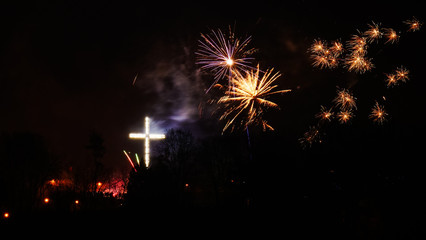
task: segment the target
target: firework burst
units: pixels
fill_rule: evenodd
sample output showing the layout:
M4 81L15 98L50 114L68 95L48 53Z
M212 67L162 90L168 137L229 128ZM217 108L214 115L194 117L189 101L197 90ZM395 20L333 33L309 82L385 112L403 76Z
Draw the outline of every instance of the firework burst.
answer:
M373 22L371 23L373 24L369 24L369 29L366 31L365 31L363 35L365 36L367 41L370 43L376 41L382 37L383 33L382 31L381 33L379 26L381 24L377 24Z
M322 121L326 121L330 122L332 120L333 116L332 108L328 109L323 106L321 106L321 111L314 116Z
M406 67L400 66L402 67L397 68L395 72L396 77L397 81L400 81L405 83L405 82L409 80L409 75L408 77L409 72L410 71L405 68Z
M309 50L310 50L310 52L315 54L322 53L327 50L326 44L325 42L319 39L315 39L313 44L311 46Z
M199 51L196 52L197 58L197 62L195 63L202 65L201 68L211 70L214 74L214 81L207 91L208 91L221 79L228 77L231 79L231 75L233 71L243 71L250 68L249 63L254 58L248 57L256 50L252 48L248 50L248 45L251 41L251 37L248 37L242 40L235 37L235 34L230 30L229 36L225 36L220 29L216 31L212 30L210 34L205 35L201 33L202 40L199 41Z
M344 110L340 111L337 115L337 117L338 119L341 124L348 123L354 116L353 112L349 110Z
M259 64L256 70L250 70L244 71L245 75L237 71L233 72L231 83L233 87L229 88L226 92L226 95L219 99L218 103L226 104L227 109L220 119L222 120L227 119L227 122L223 130L224 131L230 127L234 128L235 125L242 126L246 129L250 125L261 125L263 130L274 130L262 117L265 108L278 108L278 104L266 99L268 96L279 93L283 93L291 91L290 89L273 91L278 85L272 85L281 75L279 72L273 73L273 69L264 71L263 76L259 76Z
M414 32L420 30L421 26L422 26L422 22L421 22L414 17L413 18L402 22L404 23L408 26L408 30L406 31L410 32Z
M349 110L356 109L356 99L347 89L343 89L339 90L338 88L337 93L337 95L333 101L341 110L345 111Z
M374 66L371 61L371 59L369 59L361 55L350 55L350 56L346 58L345 63L347 67L349 72L353 71L357 73L364 73L367 71L371 70Z
M317 127L313 126L310 126L308 131L304 133L303 137L299 139L300 145L301 143L303 147L307 147L307 146L311 147L313 143L317 142L321 142L321 136L320 132Z
M398 42L400 36L398 35L396 31L391 28L388 28L384 29L384 35L386 39L387 39L385 43L394 43Z
M405 82L409 80L409 70L406 68L402 66L400 67L398 67L394 72L389 74L384 74L386 75L386 79L385 80L387 84L387 87L392 87L397 85L401 82L405 83Z
M309 50L311 53L311 58L313 61L312 65L321 69L324 68L330 68L330 69L334 68L338 66L338 58L344 50L341 42L337 40L333 42L331 47L328 47L326 42L318 39L314 41Z
M369 116L373 121L378 123L381 124L385 121L388 114L385 111L383 106L379 105L379 104L376 100L376 102L373 108L372 109L371 113Z
M392 28L382 28L381 25L371 22L365 32L360 31L356 34L352 35L348 41L346 41L344 46L338 41L332 42L331 46L327 45L327 41L315 39L309 50L313 61L312 66L319 68L333 68L338 66L339 64L349 72L361 74L371 70L375 67L372 62L372 58L367 57L367 52L372 43L379 43L382 38L384 44L393 44L399 42L401 31L397 31ZM356 99L347 89L337 89L337 95L333 100L334 105L329 110L321 105L321 111L314 116L318 121L315 127L310 127L299 140L304 147L309 146L316 142L322 142L319 139L321 127L335 119L342 124L348 123L355 117L354 112L357 108L356 103ZM402 65L389 73L385 73L385 81L388 88L410 80L410 71ZM380 124L387 120L388 115L383 106L376 101L368 116L374 122ZM413 32L418 31L424 24L414 17L413 18L402 22L408 27L406 32ZM345 51L344 58L339 56ZM381 97L386 101L386 96Z
M387 87L395 86L397 83L397 79L395 75L396 74L385 74L386 76L386 80L385 80L387 84Z
M351 55L364 55L368 52L366 50L368 46L366 37L364 37L357 35L353 35L351 39L352 40L347 41L347 46L351 51Z

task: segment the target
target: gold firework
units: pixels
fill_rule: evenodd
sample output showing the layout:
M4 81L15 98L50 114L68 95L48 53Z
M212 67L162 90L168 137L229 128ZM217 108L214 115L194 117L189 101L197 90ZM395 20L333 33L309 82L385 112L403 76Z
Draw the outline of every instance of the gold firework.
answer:
M273 73L273 69L264 71L263 76L259 76L259 64L256 70L249 70L245 71L245 75L237 71L233 72L231 82L232 87L227 90L225 95L219 99L218 103L224 103L228 109L225 112L220 118L222 120L227 119L227 122L223 130L224 131L232 125L234 130L234 125L242 125L245 129L250 125L261 125L263 130L274 130L262 117L265 108L278 108L278 104L266 99L270 95L292 91L290 89L284 90L273 91L278 85L272 85L281 75L279 72Z
M377 101L376 102L373 108L372 107L371 115L370 113L369 117L374 120L373 121L378 123L381 124L386 120L386 116L388 115L385 111L383 106L379 105Z

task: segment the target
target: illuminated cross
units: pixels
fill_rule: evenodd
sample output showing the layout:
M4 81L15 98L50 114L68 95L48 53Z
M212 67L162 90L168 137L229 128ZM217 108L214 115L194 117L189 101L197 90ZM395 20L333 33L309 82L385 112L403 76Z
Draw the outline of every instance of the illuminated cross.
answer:
M147 168L149 167L150 159L150 140L153 139L164 139L166 135L162 134L154 134L150 133L150 126L149 117L145 117L145 133L131 133L129 134L129 138L134 139L145 139L144 150L145 148L145 154L144 156L145 164Z

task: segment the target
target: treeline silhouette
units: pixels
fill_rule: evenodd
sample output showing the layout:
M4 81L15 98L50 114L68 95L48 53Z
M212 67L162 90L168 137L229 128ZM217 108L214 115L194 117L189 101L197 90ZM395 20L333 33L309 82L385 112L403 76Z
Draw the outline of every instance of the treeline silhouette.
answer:
M252 226L258 223L267 223L273 225L279 222L287 222L286 229L291 232L296 232L301 236L343 236L350 239L373 239L382 238L401 239L421 235L425 211L423 190L424 174L419 162L421 143L410 137L414 131L387 131L381 130L361 132L354 128L339 128L329 134L329 141L306 150L301 149L293 134L285 138L283 133L263 133L251 131L249 146L245 133L220 135L197 139L188 130L172 129L166 133L166 139L156 144L149 168L139 166L128 175L125 194L115 195L103 192L98 182L106 184L112 176L102 162L104 152L103 139L99 134L94 133L89 136L87 147L89 158L80 166L74 165L72 171L66 168L58 157L51 153L41 137L31 133L2 134L0 138L0 211L11 213L8 221L2 215L2 223L32 214L34 220L43 217L55 219L66 218L90 221L128 219L135 219L136 223L163 222L171 216L175 223L181 222L178 216L195 216L204 215L202 219L218 217L220 221L232 225L235 221L244 222ZM60 179L65 176L73 181L61 188L54 187L55 183L45 184L54 179ZM51 202L44 203L43 191L50 191Z

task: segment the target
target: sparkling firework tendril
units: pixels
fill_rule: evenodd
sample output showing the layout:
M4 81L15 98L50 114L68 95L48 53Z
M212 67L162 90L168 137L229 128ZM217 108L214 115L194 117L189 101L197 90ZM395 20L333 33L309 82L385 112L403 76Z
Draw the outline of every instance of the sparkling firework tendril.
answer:
M207 91L209 91L219 80L228 76L230 82L232 71L242 71L250 68L249 63L254 58L248 57L256 50L252 48L247 50L247 47L251 40L251 36L242 40L235 37L235 34L230 30L229 36L225 36L220 29L216 31L212 30L210 34L205 35L201 34L203 40L199 40L199 51L196 52L197 58L197 64L202 65L201 69L206 69L211 70L214 74L214 81Z
M373 121L378 123L381 124L385 121L388 114L385 111L383 106L379 105L379 104L376 100L376 102L373 108L372 109L371 113L369 116Z
M239 72L233 72L232 79L231 79L233 87L228 89L225 96L221 97L217 103L222 103L227 104L227 109L224 114L220 117L221 120L228 119L223 131L227 129L232 125L242 125L245 129L250 125L261 125L264 131L268 129L270 130L274 130L262 117L264 108L278 108L278 104L266 99L267 96L279 93L283 93L291 91L290 89L284 90L273 91L278 85L271 85L281 76L279 72L273 73L273 69L265 71L261 77L259 75L259 65L257 65L257 70L248 70L244 72L245 76ZM236 123L236 119L241 116L242 120Z

